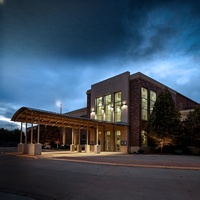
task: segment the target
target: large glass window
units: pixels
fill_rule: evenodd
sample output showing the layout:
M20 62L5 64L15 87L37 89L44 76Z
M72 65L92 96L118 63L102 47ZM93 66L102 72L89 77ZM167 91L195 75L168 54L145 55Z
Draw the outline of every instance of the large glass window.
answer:
M150 115L152 113L154 105L156 101L156 93L152 91L150 91Z
M105 151L111 151L111 135L110 131L106 131L105 136Z
M115 92L115 111L114 109L115 113L115 117L114 115L115 122L117 122L121 121L121 92L117 92L116 94Z
M111 95L108 95L104 97L105 111L105 121L111 121Z
M102 120L102 97L98 97L97 99L96 97L96 110L97 120Z
M147 89L142 87L141 90L141 119L146 120L147 120L147 115L148 111L147 113L148 109L148 93Z
M120 151L121 149L121 131L115 131L115 151Z
M141 146L147 146L147 134L143 129L141 132Z

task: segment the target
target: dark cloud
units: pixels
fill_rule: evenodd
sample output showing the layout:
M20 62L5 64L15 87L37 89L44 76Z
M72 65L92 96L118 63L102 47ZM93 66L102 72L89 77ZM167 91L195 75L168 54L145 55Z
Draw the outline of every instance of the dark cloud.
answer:
M128 11L128 24L129 30L132 35L130 35L130 39L129 54L135 59L146 59L153 58L156 54L164 52L171 52L180 50L185 54L191 53L192 54L198 52L200 43L199 37L200 17L200 12L197 11L200 5L199 1L181 1L177 0L173 1L165 0L167 1L147 1L130 1L130 5ZM188 46L184 45L188 44Z
M181 74L189 65L196 75L199 68L200 46L200 1L192 0L123 0L57 0L5 0L4 4L0 5L0 106L1 116L8 118L21 106L33 107L53 111L59 111L55 104L60 100L63 104L63 111L68 111L86 106L86 91L95 83L125 71L133 73L137 71L147 72L157 80L178 90L192 98L199 99L197 91L199 87L198 78L194 78L195 88L192 82L183 80L192 79L192 72L189 78ZM178 68L178 72L163 79L161 74L170 74L173 68ZM177 84L177 80L182 78L181 84ZM182 59L187 60L185 64Z
M119 1L94 1L90 0L84 1L60 1L58 2L49 0L47 1L22 1L8 2L5 6L5 10L3 14L3 23L2 27L6 26L1 34L3 35L2 40L9 39L11 44L15 47L21 46L21 51L28 49L37 55L38 53L43 55L48 54L60 57L79 57L83 58L88 57L100 57L108 53L120 51L120 47L123 42L125 33L122 21L123 23L124 12L128 1ZM7 12L12 12L12 15L7 15Z
M0 102L0 115L5 117L6 118L10 118L16 110L16 109L12 104L3 102Z
M50 58L53 56L61 59L92 60L101 59L107 56L124 56L143 59L147 56L154 56L157 52L164 51L168 46L168 42L179 35L177 43L182 43L184 39L191 41L188 47L188 51L196 51L199 47L199 28L194 29L189 33L183 33L193 23L195 27L199 27L200 19L199 5L198 1L193 1L167 0L161 1L155 0L149 1L145 0L105 1L99 1L89 0L83 1L79 0L73 1L58 1L50 0L38 1L40 0L32 1L19 0L17 1L9 1L5 4L5 8L3 11L1 25L2 29L0 38L2 45L4 54L18 54L21 58L27 51L32 53L33 57L43 57ZM143 49L145 39L149 31L155 33L149 39L149 44Z

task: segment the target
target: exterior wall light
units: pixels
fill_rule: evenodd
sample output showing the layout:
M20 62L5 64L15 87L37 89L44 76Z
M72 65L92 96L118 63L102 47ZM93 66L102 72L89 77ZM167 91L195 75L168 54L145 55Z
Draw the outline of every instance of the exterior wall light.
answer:
M127 108L127 104L122 104L121 107L121 109L123 109Z
M126 107L127 106L126 101L123 101L121 107Z
M91 109L91 114L94 115L95 113L94 109Z

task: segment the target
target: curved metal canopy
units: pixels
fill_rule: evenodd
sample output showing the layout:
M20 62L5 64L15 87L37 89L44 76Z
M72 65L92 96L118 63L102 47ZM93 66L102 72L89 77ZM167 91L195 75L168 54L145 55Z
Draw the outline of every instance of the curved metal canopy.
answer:
M53 112L47 111L31 108L25 107L21 107L21 108L17 110L13 116L12 115L11 121L17 122L38 124L54 126L61 127L70 127L74 126L83 127L95 127L98 125L112 125L123 126L127 126L127 124L125 123L116 123L101 121L86 118L71 116L65 114L61 114Z

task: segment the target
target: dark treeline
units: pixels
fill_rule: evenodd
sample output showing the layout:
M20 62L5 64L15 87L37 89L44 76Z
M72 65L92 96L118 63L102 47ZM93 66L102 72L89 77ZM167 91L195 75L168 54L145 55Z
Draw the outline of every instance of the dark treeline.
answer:
M49 143L53 145L57 143L59 143L60 144L62 140L60 130L60 128L56 127L49 126L45 126L41 125L40 128L40 143L44 144ZM21 130L18 129L10 130L2 128L0 128L0 146L17 146L20 141ZM37 136L38 128L36 125L33 129L33 143L37 143ZM31 141L31 128L28 128L27 131L27 143L30 143ZM25 135L23 131L22 133L22 143L26 142L25 141Z
M20 137L21 131L19 129L9 130L2 128L0 128L0 146L17 146L17 145L20 141ZM23 134L23 142L24 140L24 132Z

